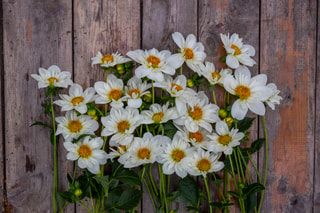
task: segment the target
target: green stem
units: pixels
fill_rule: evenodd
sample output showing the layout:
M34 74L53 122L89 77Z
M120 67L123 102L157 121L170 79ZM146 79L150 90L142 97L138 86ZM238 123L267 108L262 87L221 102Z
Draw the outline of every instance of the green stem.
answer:
M213 91L212 90L214 102L217 106L217 103L215 93L215 85L212 85Z
M183 65L181 65L180 70L180 75L182 75L183 74L182 69L183 69Z
M237 147L238 155L239 157L240 155L240 157L239 161L241 159L244 164L246 168L246 169L249 179L250 185L252 183L252 179L250 174L249 171L248 167L243 155L242 154L242 153L239 147Z
M266 125L265 118L266 117L262 116L263 125L264 125L265 142L265 165L264 176L263 185L265 188L266 184L267 173L268 161L268 141ZM262 191L261 192L260 202L259 204L258 213L260 212L262 205L263 198L264 196L264 192L266 190L264 190Z
M154 209L156 212L156 205L155 205L153 197L149 187L147 183L146 179L144 179L145 185L147 189L148 193L150 197L150 199L152 203Z
M154 86L154 82L152 79L152 104L156 103L155 102L155 93Z
M158 196L158 194L159 196L158 191L156 187L155 183L153 179L152 172L152 164L150 164L149 167L149 175L150 179L149 182L151 182L154 193L155 191L156 196Z
M77 167L77 159L74 164L74 171L73 176L72 185L73 185L75 180Z
M53 136L54 134L53 141L53 146L54 164L54 169L53 186L53 212L55 213L57 210L57 204L56 197L58 181L57 174L58 173L57 168L57 142L56 131L55 118L53 104L53 95L52 93L50 97L51 103L51 119L53 130Z
M207 196L208 200L210 213L214 212L212 210L212 206L210 205L211 201L211 197L209 188L207 178L205 175L204 179L205 187L207 192Z
M81 201L79 201L80 204L84 206L89 213L91 213L91 212L87 206Z
M167 175L167 194L169 194L170 190L170 175Z
M220 186L218 186L219 193L221 194L221 198L222 198L225 203L226 201L226 200L223 193L222 188L221 190ZM215 181L216 181L216 178L214 174L213 176Z
M234 149L235 158L237 166L238 169L239 169L239 166L240 168L240 170L239 170L238 171L239 175L238 176L242 175L241 176L242 178L242 182L245 183L245 177L241 163L240 158L240 157L237 152L237 149Z
M224 108L226 108L226 99L227 91L225 89L224 95L224 99L223 97L224 103Z
M258 170L256 165L253 161L251 157L250 153L248 153L248 157L255 170L258 177L259 183L262 183L262 181Z

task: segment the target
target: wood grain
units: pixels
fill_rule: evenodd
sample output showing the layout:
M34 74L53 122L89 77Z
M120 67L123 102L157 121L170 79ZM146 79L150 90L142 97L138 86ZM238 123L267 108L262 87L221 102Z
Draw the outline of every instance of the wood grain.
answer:
M261 7L261 34L260 38L261 42L260 50L261 64L261 72L268 75L269 82L275 82L281 90L281 94L283 98L281 105L277 111L267 110L266 117L269 136L269 163L267 179L267 188L263 205L263 212L312 212L313 205L314 146L315 92L316 38L316 1L285 1L263 0Z
M4 125L3 127L4 119L4 92L3 88L4 78L4 72L3 67L4 69L3 62L3 25L2 0L0 2L0 12L1 10L0 17L0 48L1 52L0 57L0 104L1 108L0 115L0 208L4 213L5 211L5 201L6 197L5 184L5 168L4 161L5 157L4 150ZM3 194L4 196L5 194L5 200L4 198Z
M186 1L180 0L147 0L143 2L142 45L142 49L148 49L155 48L159 50L169 50L174 53L178 48L172 38L172 33L177 32L182 33L184 37L191 33L197 36L197 1L195 0ZM145 192L143 200L147 202L143 202L143 212L150 212L153 208L149 200L149 196ZM179 212L184 212L186 205L181 203L172 203L169 209L173 209L179 208ZM176 190L179 178L173 175L171 178L171 190ZM185 65L183 71L186 76L190 76L190 71Z
M85 88L93 86L96 81L101 80L105 81L105 76L102 70L97 66L91 67L91 58L96 56L97 52L100 51L104 54L110 54L117 51L124 55L130 50L136 49L140 47L140 0L127 0L115 1L117 0L105 1L101 0L97 1L75 0L74 3L74 68L75 82L81 85ZM87 212L81 205L77 205L77 212Z
M48 68L51 64L57 64L64 70L72 70L71 45L71 1L19 1L3 0L4 44L4 72L5 82L4 86L5 128L6 170L6 180L8 205L12 205L12 209L7 209L8 212L52 212L53 151L48 131L40 127L29 127L30 124L37 120L42 121L48 121L43 112L41 105L44 99L44 90L38 90L36 81L31 78L29 74L38 73L38 67ZM59 181L60 190L67 182ZM63 168L67 165L61 161L59 167ZM65 180L66 173L62 174Z

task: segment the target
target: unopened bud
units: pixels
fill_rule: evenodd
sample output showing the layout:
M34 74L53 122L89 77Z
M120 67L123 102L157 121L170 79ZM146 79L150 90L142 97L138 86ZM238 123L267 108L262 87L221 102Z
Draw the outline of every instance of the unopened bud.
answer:
M191 88L192 87L194 86L194 81L191 79L187 79L187 86Z
M219 116L222 118L226 118L228 114L228 112L224 109L220 109L219 112Z
M152 94L150 93L148 93L143 96L143 100L147 102L151 102L152 100Z
M80 189L76 189L76 192L75 190L74 195L78 197L82 194L82 190Z
M225 121L230 128L233 122L233 118L229 117L227 117L223 119L224 121L224 123Z
M88 115L92 116L96 115L96 110L94 109L89 109L87 113Z
M92 115L94 116L91 116L93 120L98 120L98 116L96 115Z
M119 74L124 74L125 72L124 65L122 64L118 64L117 63L116 68Z

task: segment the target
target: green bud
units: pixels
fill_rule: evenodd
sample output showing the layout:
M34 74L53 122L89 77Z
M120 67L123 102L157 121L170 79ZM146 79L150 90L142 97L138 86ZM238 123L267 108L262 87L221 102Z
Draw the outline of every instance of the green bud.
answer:
M116 68L119 74L124 74L125 72L124 65L122 64L118 64L117 63Z
M191 88L192 87L194 86L194 83L193 79L187 79L187 86Z
M226 118L228 114L228 112L224 109L220 109L219 112L219 116L222 118Z
M152 101L152 97L151 93L148 93L143 96L143 100L146 102L151 102Z
M227 118L222 119L227 123L228 127L232 127L231 126L233 122L233 118L229 117L225 117Z
M74 195L78 197L82 194L82 190L80 189L76 189L76 192L75 190Z
M239 184L239 189L244 189L245 187L246 186L242 183Z
M92 116L96 115L96 110L94 109L89 109L87 113L88 115Z
M91 116L93 120L98 120L98 116L97 115L93 115Z

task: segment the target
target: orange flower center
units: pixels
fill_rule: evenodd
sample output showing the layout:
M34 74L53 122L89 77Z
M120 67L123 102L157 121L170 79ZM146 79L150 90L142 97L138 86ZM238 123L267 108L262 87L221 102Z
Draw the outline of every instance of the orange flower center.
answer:
M203 114L203 112L201 108L197 106L194 106L193 108L193 112L192 110L191 112L192 108L189 112L189 113L193 120L198 120L202 118Z
M204 137L202 133L198 131L199 132L190 133L190 138L195 139L197 143L202 141Z
M197 167L200 171L207 171L211 168L211 164L209 160L205 158L202 159L198 162Z
M233 44L232 43L231 48L235 50L234 55L238 55L242 53L240 49L237 47L239 46L237 46Z
M85 158L89 158L87 157L91 156L92 152L91 148L87 145L83 145L79 148L78 152L79 156Z
M174 87L176 91L180 91L183 90L183 87L177 84L173 83L171 83L171 91Z
M118 89L112 89L109 93L109 95L108 93L109 97L115 100L121 99L120 98L122 95L122 91Z
M109 62L113 62L114 58L113 55L104 55L101 60L104 62L108 63Z
M77 132L82 129L82 124L77 120L73 120L71 121L70 121L68 125L68 129L72 132Z
M220 135L218 138L218 141L220 144L227 145L231 142L232 138L228 135L222 135L224 136Z
M83 101L85 99L81 96L77 96L77 97L72 98L71 102L73 105L74 106L75 106Z
M239 85L241 86L239 86L235 89L236 95L240 97L241 100L247 99L250 95L251 94L250 90L251 89L245 86Z
M150 157L150 155L151 151L147 148L144 147L144 148L139 149L138 152L138 157L141 159L146 159L144 158L149 159Z
M184 151L183 151L179 149L174 149L171 155L171 157L172 157L174 161L179 162L185 157L185 155Z
M131 96L135 93L137 95L139 96L137 97L140 97L140 93L139 89L133 89L128 92L131 97L133 97Z
M130 128L130 125L128 121L122 120L124 121L120 121L117 126L119 132L123 133Z
M157 68L160 62L160 59L158 57L151 55L147 58L147 61L150 65L150 62L153 68Z
M119 145L117 151L119 153L128 151L127 150L127 149L125 145Z
M152 116L152 120L156 123L160 123L161 122L164 115L164 113L162 112L158 112L160 113L156 113Z
M59 82L59 80L55 77L50 77L49 79L48 77L49 85L53 86L51 85L54 85L55 82Z
M186 48L185 51L185 58L188 59L193 59L194 57L194 53L192 49L188 48Z
M221 77L221 75L220 74L216 72L212 72L211 74L213 79L215 79L219 80Z

